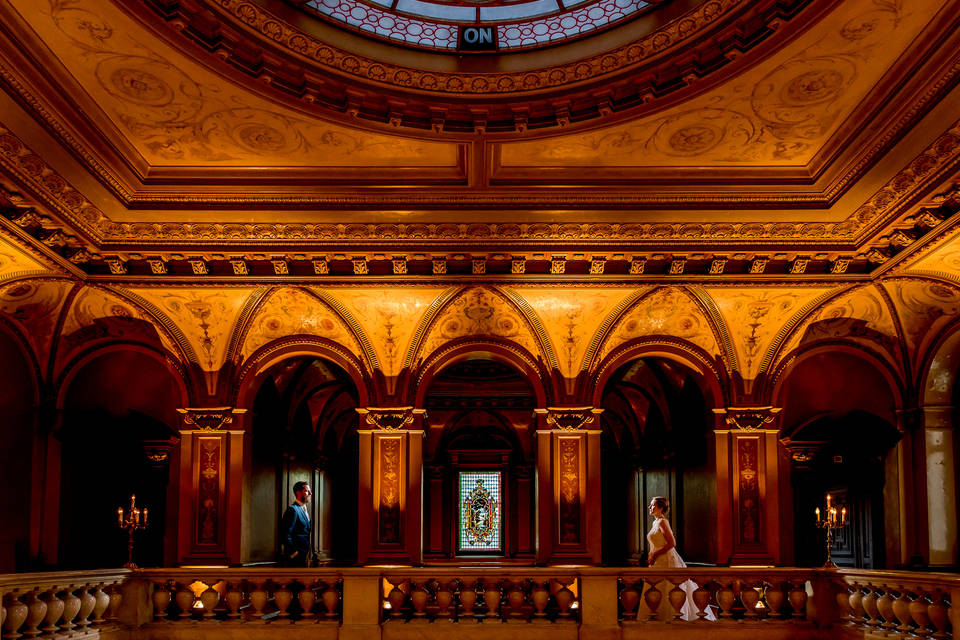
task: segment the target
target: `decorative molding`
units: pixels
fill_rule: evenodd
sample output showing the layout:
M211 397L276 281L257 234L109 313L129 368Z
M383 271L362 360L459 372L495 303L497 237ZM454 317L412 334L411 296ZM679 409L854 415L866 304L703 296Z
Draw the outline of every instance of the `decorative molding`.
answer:
M589 425L595 422L596 418L603 412L604 408L586 407L549 407L535 409L534 414L544 416L545 423L552 428L567 431L583 430Z
M176 408L183 417L184 426L189 426L201 431L217 431L232 424L235 415L246 413L246 409L242 409L231 407L209 407L205 408Z
M404 429L413 423L417 417L425 418L427 410L409 407L380 408L372 407L355 409L363 419L364 423L377 430L395 431Z
M738 407L716 408L711 409L715 414L724 416L725 423L733 429L740 431L755 431L763 429L774 422L778 413L782 412L782 408L767 406L759 407Z

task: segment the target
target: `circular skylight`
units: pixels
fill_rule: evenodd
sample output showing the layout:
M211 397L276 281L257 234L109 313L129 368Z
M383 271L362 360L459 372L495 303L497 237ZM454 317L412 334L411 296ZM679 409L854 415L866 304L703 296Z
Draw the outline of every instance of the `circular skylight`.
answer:
M422 48L454 52L491 52L516 50L546 45L581 36L635 16L654 3L646 0L309 0L302 5L327 18L364 33Z

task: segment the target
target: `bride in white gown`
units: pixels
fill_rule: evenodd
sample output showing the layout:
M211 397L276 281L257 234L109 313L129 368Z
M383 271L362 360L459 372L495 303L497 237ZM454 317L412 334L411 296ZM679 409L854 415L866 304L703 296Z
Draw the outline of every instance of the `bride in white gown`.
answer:
M676 550L676 540L669 522L665 517L669 509L669 503L665 497L654 497L649 504L648 511L654 518L652 526L647 535L649 546L648 565L653 568L685 568L686 564ZM697 608L691 596L698 586L691 579L678 586L686 592L687 596L681 612L684 620L692 621L698 619ZM674 614L673 607L669 604L668 593L673 588L671 583L664 581L657 585L663 596L659 612L659 619L666 621L673 619ZM711 606L705 608L706 620L716 620Z

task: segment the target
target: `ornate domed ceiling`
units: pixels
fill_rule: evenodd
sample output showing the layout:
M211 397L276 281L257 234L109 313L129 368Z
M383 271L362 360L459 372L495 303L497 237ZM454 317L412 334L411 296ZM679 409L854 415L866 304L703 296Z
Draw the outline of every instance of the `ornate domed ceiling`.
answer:
M297 275L468 275L614 277L851 277L893 268L952 227L960 132L956 114L960 0L796 0L538 1L406 0L109 0L92 7L78 0L0 0L1 149L5 215L12 234L72 269L105 277ZM483 27L497 34L479 50L463 40L465 29ZM395 30L420 20L420 32Z

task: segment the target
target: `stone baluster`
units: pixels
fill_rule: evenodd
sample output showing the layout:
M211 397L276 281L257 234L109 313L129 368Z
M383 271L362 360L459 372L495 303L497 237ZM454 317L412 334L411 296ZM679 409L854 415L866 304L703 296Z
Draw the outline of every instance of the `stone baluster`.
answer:
M835 597L840 615L840 619L844 621L847 626L854 624L852 614L852 610L850 604L850 586L844 582L839 582Z
M216 608L220 603L220 593L214 587L219 580L215 579L210 579L207 583L207 588L200 594L199 599L202 606L202 617L204 620L211 621L215 620Z
M913 620L917 626L914 632L917 636L922 638L931 634L928 628L930 621L928 611L930 602L923 591L918 590L916 598L909 604L908 609Z
M166 584L155 583L152 595L152 599L154 607L154 617L156 621L167 621L168 609L172 599L170 591Z
M507 601L510 608L510 620L519 621L525 620L526 616L524 609L527 599L527 595L525 585L521 582L512 582L507 593Z
M81 605L79 610L77 624L82 632L91 625L89 618L93 612L96 605L96 599L90 591L89 585L85 585L77 590Z
M22 633L29 638L34 638L42 633L39 627L44 620L47 612L47 603L39 597L39 590L34 590L27 594L26 598L26 602L28 609L28 613L25 625Z
M331 584L321 592L321 599L325 609L324 615L327 619L331 620L338 617L338 608L340 600L340 592L335 584Z
M848 599L851 613L851 622L855 625L860 626L864 624L864 610L862 601L863 595L860 585L858 583L854 583Z
M44 620L45 625L42 631L47 634L52 634L56 633L60 630L57 624L64 614L65 606L64 600L58 597L58 591L57 586L47 590L46 596L47 611Z
M251 615L255 622L265 622L263 618L265 614L264 610L268 601L268 593L264 586L266 581L261 579L249 581L253 587L249 594L250 605L253 610Z
M435 620L438 622L449 622L452 618L452 613L450 609L454 599L453 593L455 589L455 582L452 581L447 583L438 583L437 591L435 597L437 608L437 612Z
M3 639L13 640L21 637L19 631L27 619L29 611L27 605L20 601L19 595L15 593L7 594L6 605L6 618L4 622L4 630Z
M562 582L558 581L560 588L554 593L554 599L558 608L558 619L562 621L570 620L571 616L570 608L574 601L574 593L568 589L567 582Z
M907 590L900 586L897 589L899 596L893 601L893 607L894 615L898 623L897 630L904 636L908 635L912 631L910 609L910 600Z
M736 594L733 588L733 579L729 577L718 578L720 586L716 596L718 605L720 609L719 619L724 620L729 620L734 616L732 611L736 600Z
M877 587L869 583L863 586L867 590L861 600L863 608L867 616L866 625L871 628L876 628L881 624L879 618Z
M487 609L486 614L486 619L498 618L500 615L501 593L501 586L498 580L486 580L484 590L484 603Z
M539 582L535 582L532 588L531 595L531 599L534 609L532 622L537 623L543 623L547 622L547 614L546 610L549 604L550 593L545 583Z
M793 610L792 616L796 619L803 619L806 615L806 608L808 597L806 590L806 584L804 580L799 582L791 582L791 588L788 594L788 599Z
M106 619L109 622L115 623L119 621L119 612L123 597L122 592L121 584L115 584L110 587L109 594L109 602Z
M64 603L64 612L62 619L61 628L70 633L77 626L75 622L81 610L81 599L75 595L73 587L72 586L65 588L63 597Z
M277 618L286 622L290 615L288 610L293 600L293 594L289 587L289 583L284 581L279 583L275 582L275 587L273 595L274 605L278 608Z
M387 596L387 600L390 605L390 617L394 620L400 620L402 613L402 608L406 599L406 594L401 587L403 582L390 580L394 585L393 587Z
M663 599L663 595L657 585L661 579L657 577L651 577L646 579L649 587L643 594L644 601L648 608L649 614L647 621L654 621L658 620L659 613L659 609Z
M667 594L669 602L674 611L673 616L673 621L678 621L682 619L683 615L682 609L686 601L686 592L680 586L685 578L669 578L669 582L674 585L672 589Z
M891 589L887 586L883 584L882 593L877 599L877 607L879 614L883 620L881 627L887 635L891 635L896 625L894 618L894 614L893 605L894 599L891 594Z
M477 593L473 584L466 584L461 582L458 596L460 607L460 611L458 617L458 622L463 623L469 623L476 622L474 610L477 597Z
M317 600L317 593L314 589L314 584L304 580L303 588L298 593L297 598L301 613L300 614L300 623L313 623L316 615L314 610Z
M754 621L758 619L759 615L757 610L757 606L760 600L760 594L754 584L753 580L748 578L741 582L740 591L740 600L744 607L745 618L749 621Z
M781 610L786 597L781 582L779 578L774 578L767 581L764 591L764 598L768 611L768 615L770 619L782 619L784 615Z
M104 615L110 603L110 597L103 589L103 583L97 584L92 594L94 597L95 602L92 614L93 617L92 624L102 625L106 622Z
M179 619L187 619L193 616L193 608L196 598L195 594L187 583L181 583L175 592L174 597L175 602L179 610L178 615Z
M240 609L243 602L243 594L241 581L236 581L225 584L224 590L225 592L224 601L228 610L227 615L228 620L235 620L241 617Z
M938 590L930 593L930 603L928 606L928 613L933 629L932 637L938 640L945 639L949 637L948 629L950 624L949 613L949 609L944 600L943 593Z
M622 617L625 620L636 620L638 613L638 607L640 599L640 595L633 583L625 584L621 590L619 595Z
M7 610L5 600L5 594L0 590L0 636L3 632L3 627L6 620L7 614Z
M708 615L707 611L710 603L711 595L710 590L706 587L712 581L707 578L695 578L694 581L697 585L697 589L693 592L692 597L693 603L697 610L697 614L698 620L704 620Z
M413 608L412 616L415 620L422 621L426 620L427 613L425 608L430 598L430 594L424 584L418 583L412 583L410 596L411 604Z

